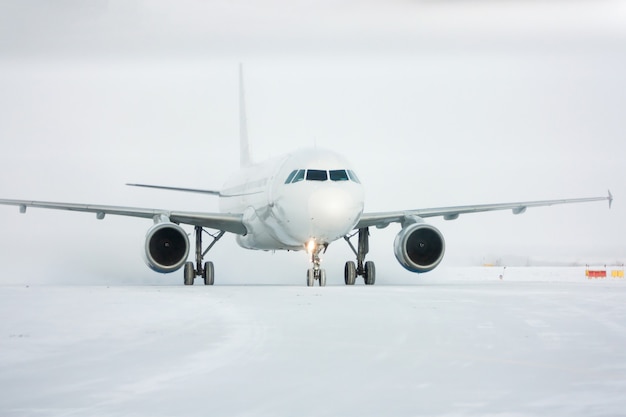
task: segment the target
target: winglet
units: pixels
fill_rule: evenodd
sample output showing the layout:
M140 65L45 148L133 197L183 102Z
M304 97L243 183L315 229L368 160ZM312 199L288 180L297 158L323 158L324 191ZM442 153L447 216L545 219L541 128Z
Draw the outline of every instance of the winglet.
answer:
M240 165L243 167L250 165L250 158L249 151L247 127L246 112L244 88L243 71L243 64L239 63L239 105L240 127Z
M611 209L613 201L613 196L609 189L608 192L608 196L607 198L609 202L609 209Z

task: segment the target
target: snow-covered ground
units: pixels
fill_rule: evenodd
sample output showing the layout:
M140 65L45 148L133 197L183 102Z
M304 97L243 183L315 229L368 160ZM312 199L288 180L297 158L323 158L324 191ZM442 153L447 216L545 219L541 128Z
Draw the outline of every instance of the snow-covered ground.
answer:
M0 286L0 416L519 416L623 416L626 403L626 285L625 279L587 280L582 268L508 268L500 281L501 268L448 268L436 278L415 279L414 285L305 287L301 286L115 286Z

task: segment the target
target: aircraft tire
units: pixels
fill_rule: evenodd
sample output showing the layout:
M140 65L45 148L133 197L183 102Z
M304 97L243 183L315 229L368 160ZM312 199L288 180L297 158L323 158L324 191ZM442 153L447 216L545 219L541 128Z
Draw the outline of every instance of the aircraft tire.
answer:
M184 285L192 285L194 284L195 276L194 264L191 262L186 262L184 266Z
M311 268L307 270L307 286L310 287L314 286L315 280L314 274L314 270L315 269Z
M214 285L214 263L209 261L204 264L203 276L205 285Z
M356 270L356 266L354 262L353 261L349 261L345 263L344 274L345 284L348 285L354 285L356 280L357 273Z
M322 268L319 272L319 286L321 287L325 287L326 285L326 271L323 269Z
M366 286L367 285L374 285L375 283L376 275L376 271L374 262L370 261L366 261L365 264L364 269L365 267L365 272L364 277Z

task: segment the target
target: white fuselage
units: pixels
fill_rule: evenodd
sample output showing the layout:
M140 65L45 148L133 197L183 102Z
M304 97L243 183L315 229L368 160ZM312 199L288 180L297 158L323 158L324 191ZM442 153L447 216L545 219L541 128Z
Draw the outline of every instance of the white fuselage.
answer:
M241 213L248 233L237 237L238 244L244 248L266 250L304 250L307 243L312 242L318 245L325 245L346 235L355 227L363 211L364 203L363 188L348 162L340 155L329 150L309 149L293 153L264 163L243 168L225 183L220 195L220 211L226 213Z

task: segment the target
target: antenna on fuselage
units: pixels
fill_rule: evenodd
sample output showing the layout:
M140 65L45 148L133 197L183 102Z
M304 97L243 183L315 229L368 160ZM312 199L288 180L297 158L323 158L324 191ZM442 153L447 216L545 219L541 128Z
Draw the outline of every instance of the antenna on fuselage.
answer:
M246 114L245 99L244 89L243 70L243 65L241 62L239 65L239 105L240 127L240 164L242 167L250 165L250 160L248 139Z

